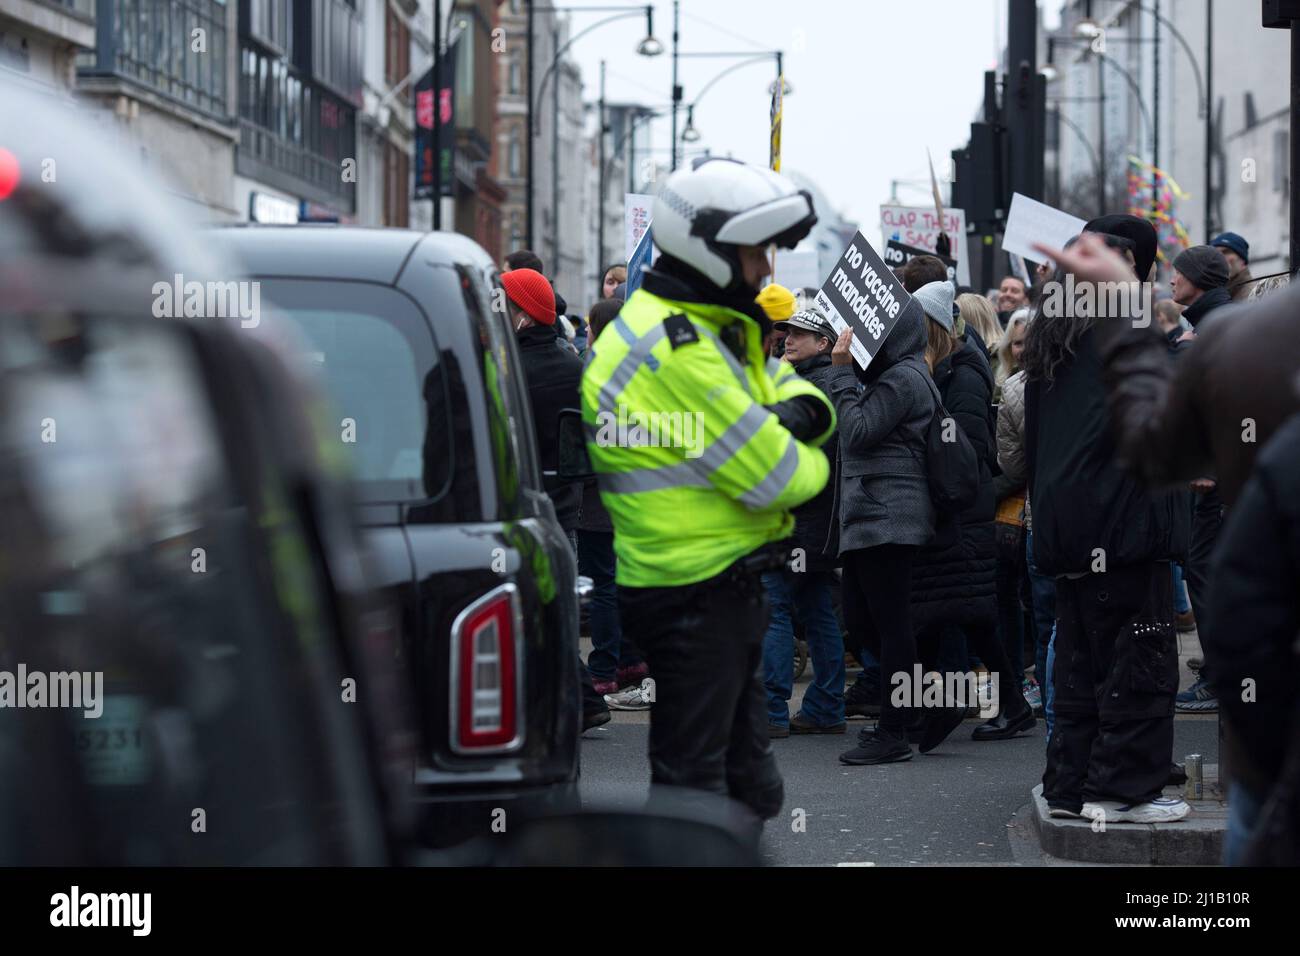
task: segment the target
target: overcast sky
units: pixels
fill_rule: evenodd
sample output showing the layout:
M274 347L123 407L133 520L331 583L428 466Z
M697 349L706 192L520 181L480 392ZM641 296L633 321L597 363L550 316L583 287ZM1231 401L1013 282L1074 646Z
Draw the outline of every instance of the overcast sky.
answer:
M994 67L1005 40L1006 0L682 0L680 28L680 51L784 50L787 81L795 88L784 104L782 168L808 174L850 221L858 221L868 236L875 234L879 205L890 198L892 180L913 181L898 188L901 200L928 205L927 146L939 170L953 148L964 144L982 97L983 72ZM655 59L638 56L634 48L645 32L643 18L629 18L602 26L576 42L570 53L582 68L586 99L597 99L600 59L607 60L607 99L667 107L671 97L671 0L656 0L654 29L666 52ZM757 62L735 70L710 90L694 113L702 139L682 146L690 153L709 146L714 153L764 165L768 162L769 86L776 70L773 61ZM708 81L738 60L682 58L678 69L685 103L691 101ZM667 157L670 137L668 118L654 123L653 142L657 156ZM574 33L608 14L574 13ZM679 129L685 125L685 109L679 115Z

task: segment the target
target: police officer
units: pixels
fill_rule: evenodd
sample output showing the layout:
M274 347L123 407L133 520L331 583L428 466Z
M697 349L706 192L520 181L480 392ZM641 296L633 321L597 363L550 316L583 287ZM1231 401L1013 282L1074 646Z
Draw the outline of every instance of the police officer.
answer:
M818 447L835 429L834 409L817 387L799 378L790 365L763 357L763 341L770 322L754 300L767 274L768 246L793 247L817 221L811 198L775 172L715 158L672 174L655 199L653 224L655 243L663 253L616 318L599 336L582 382L582 416L601 495L614 524L620 611L624 633L642 649L655 680L649 749L653 783L729 794L765 820L780 812L784 788L770 751L761 665L767 608L760 575L788 561L793 508L815 496L828 481L828 461Z

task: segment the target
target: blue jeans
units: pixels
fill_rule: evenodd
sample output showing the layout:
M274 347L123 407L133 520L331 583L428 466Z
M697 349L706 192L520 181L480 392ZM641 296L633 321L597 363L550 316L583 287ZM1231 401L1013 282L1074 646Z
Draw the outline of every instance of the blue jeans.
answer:
M764 681L768 697L768 718L770 723L785 726L790 722L788 704L793 692L794 612L803 625L813 667L813 681L804 695L801 713L810 721L820 726L839 724L845 720L844 690L845 672L842 635L834 613L834 587L837 581L831 572L769 572L762 575L770 606L769 625L764 639L763 658Z
M1175 613L1184 614L1191 610L1191 604L1184 583L1184 575L1181 565L1176 562L1171 562L1171 569L1173 577L1174 605Z
M1045 657L1045 662L1047 679L1042 682L1044 715L1046 727L1046 741L1050 742L1054 718L1054 702L1055 698L1054 683L1051 676L1055 663L1055 649L1056 627L1053 621Z
M593 589L590 601L590 626L593 648L588 659L588 667L595 681L612 681L616 679L618 667L640 664L641 659L635 648L623 641L622 637L615 581L616 561L613 546L613 532L578 530L576 534L579 572L593 580Z
M1242 857L1255 830L1264 802L1238 782L1234 782L1228 795L1228 818L1224 844L1224 865L1229 866L1241 865Z

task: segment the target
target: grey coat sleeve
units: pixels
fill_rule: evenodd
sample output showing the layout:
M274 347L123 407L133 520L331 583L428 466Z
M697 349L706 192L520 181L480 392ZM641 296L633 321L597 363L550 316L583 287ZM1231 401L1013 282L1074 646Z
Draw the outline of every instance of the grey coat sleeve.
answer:
M860 388L851 366L837 366L829 381L831 399L835 405L839 429L840 455L850 457L865 455L891 433L912 409L917 386L921 384L917 373L897 366L887 369L870 387ZM918 379L914 385L911 379Z

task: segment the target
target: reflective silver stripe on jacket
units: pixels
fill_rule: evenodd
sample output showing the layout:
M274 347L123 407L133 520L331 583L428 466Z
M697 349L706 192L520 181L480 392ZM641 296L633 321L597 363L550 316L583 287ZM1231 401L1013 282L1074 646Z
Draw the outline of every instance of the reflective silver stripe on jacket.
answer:
M788 439L786 450L775 466L759 484L738 496L741 503L752 509L767 507L783 492L796 473L798 466L798 444L792 437Z

